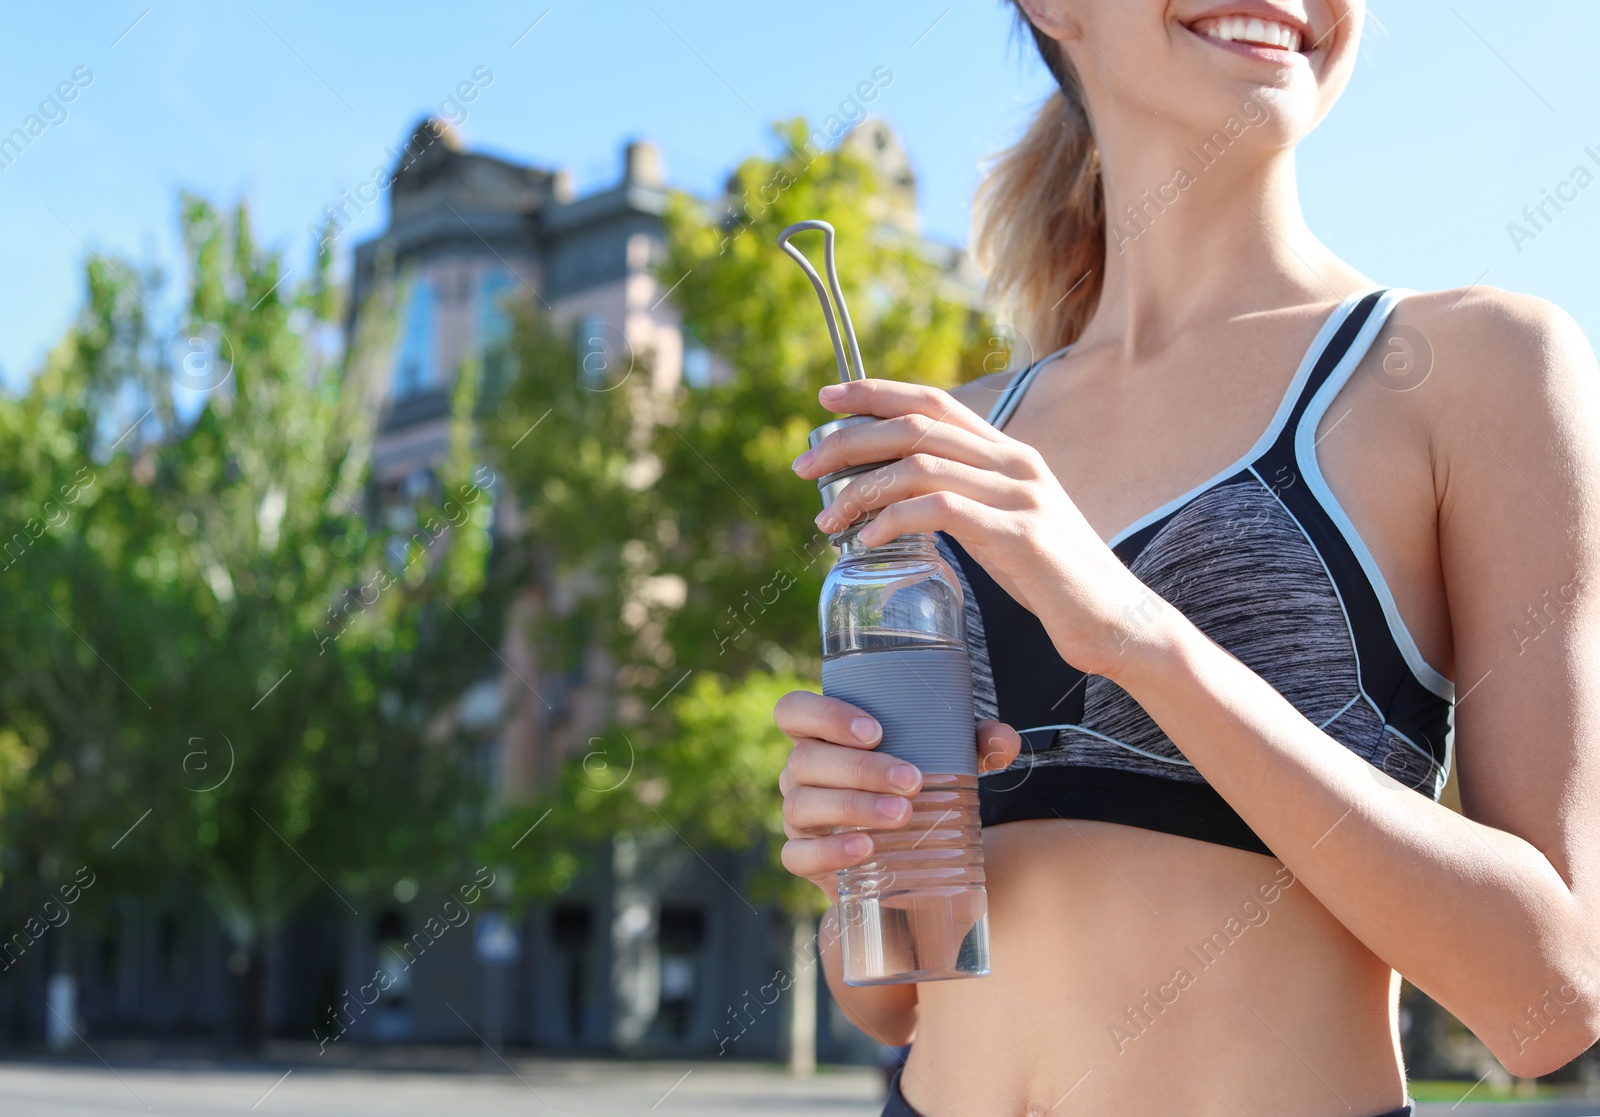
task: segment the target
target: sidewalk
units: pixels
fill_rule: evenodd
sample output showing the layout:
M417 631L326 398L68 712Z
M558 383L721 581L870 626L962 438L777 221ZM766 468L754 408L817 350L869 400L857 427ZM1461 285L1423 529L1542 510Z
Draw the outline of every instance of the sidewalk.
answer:
M315 1046L274 1047L265 1061L232 1063L197 1052L188 1057L138 1044L101 1044L96 1047L110 1065L89 1053L68 1059L26 1058L0 1059L0 1113L8 1117L60 1117L64 1114L92 1114L96 1117L148 1117L151 1111L180 1117L249 1112L307 1117L407 1117L411 1115L468 1114L479 1117L539 1114L603 1117L628 1114L761 1115L776 1117L878 1117L883 1098L880 1074L871 1067L824 1068L812 1079L796 1079L777 1066L726 1061L646 1062L509 1055L509 1062L485 1069L476 1050L465 1048L347 1048L336 1062L317 1059ZM1600 1101L1420 1103L1417 1117L1589 1117L1600 1114Z
M1593 1117L1600 1114L1600 1100L1543 1100L1539 1101L1477 1102L1467 1101L1453 1105L1448 1102L1424 1102L1417 1105L1417 1117Z
M405 1117L409 1115L470 1114L477 1117L541 1114L599 1117L624 1114L769 1115L776 1117L876 1117L882 1106L881 1076L872 1068L830 1068L802 1081L773 1066L724 1062L633 1062L512 1057L493 1071L478 1068L477 1058L437 1060L426 1053L408 1069L385 1069L364 1059L361 1067L318 1067L298 1058L293 1064L223 1065L141 1060L101 1047L113 1067L94 1059L0 1061L0 1113L8 1117L58 1117L66 1113L114 1117L149 1117L151 1111L183 1117L224 1113L291 1114L307 1117Z

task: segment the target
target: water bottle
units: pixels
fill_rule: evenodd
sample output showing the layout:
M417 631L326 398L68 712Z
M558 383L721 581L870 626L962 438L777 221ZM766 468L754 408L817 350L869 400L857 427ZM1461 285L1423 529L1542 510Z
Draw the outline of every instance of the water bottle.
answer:
M977 763L970 663L964 637L963 597L956 574L937 550L933 534L909 534L870 548L858 541L858 531L873 517L868 514L832 538L841 555L825 581L819 606L823 692L865 710L879 722L883 735L877 749L916 766L923 774L922 790L912 801L912 816L904 828L871 831L875 848L869 860L839 873L839 914L844 982L854 986L931 981L983 976L990 972L990 948L977 787ZM845 468L818 480L826 506L854 476L884 463ZM870 416L846 416L811 432L811 446L842 426L877 420Z

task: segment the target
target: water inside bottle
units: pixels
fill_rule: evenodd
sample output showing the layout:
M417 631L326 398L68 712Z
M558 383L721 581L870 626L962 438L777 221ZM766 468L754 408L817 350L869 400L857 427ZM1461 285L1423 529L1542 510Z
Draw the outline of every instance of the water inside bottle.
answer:
M923 772L923 790L912 799L912 815L903 828L871 830L875 851L867 861L839 874L839 914L844 982L854 986L932 981L985 976L991 965L976 775ZM873 658L896 652L949 652L966 664L966 647L946 637L897 625L879 624L823 633L824 661L836 662L859 656ZM904 686L927 686L927 678L912 668ZM939 693L927 693L926 700L937 711ZM958 688L970 694L969 680ZM934 675L949 685L949 677Z
M925 632L880 626L864 627L848 630L836 630L823 633L823 659L830 659L849 654L917 648L945 647L950 648L965 647L945 637L935 636Z
M925 774L923 790L912 800L912 817L902 829L870 830L876 846L870 860L840 872L839 905L845 983L853 986L979 977L991 971L976 776Z

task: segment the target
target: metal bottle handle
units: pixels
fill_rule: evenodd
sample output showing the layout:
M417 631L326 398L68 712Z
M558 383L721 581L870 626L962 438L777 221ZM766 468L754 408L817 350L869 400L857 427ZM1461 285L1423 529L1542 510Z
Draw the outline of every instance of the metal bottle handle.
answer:
M821 302L842 382L866 378L854 328L839 284L834 253L835 231L832 225L822 220L806 220L791 225L782 231L778 238L778 246L799 264L810 280ZM827 277L826 286L811 263L789 240L795 233L809 230L818 230L824 233L824 264ZM849 350L849 360L841 341L841 332Z

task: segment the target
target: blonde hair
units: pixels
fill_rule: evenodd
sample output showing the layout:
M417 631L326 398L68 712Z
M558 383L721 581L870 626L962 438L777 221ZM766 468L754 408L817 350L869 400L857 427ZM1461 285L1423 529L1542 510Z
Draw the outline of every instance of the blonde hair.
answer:
M1106 217L1099 156L1077 74L1057 43L1031 25L1019 5L1018 18L1032 32L1036 47L1060 88L1046 98L1022 139L990 160L974 200L973 247L978 266L986 274L990 298L1008 310L1037 357L1077 340L1093 313L1100 297L1106 254Z

